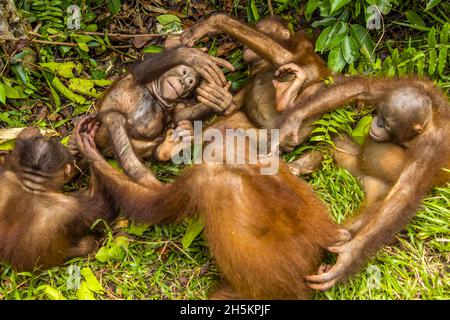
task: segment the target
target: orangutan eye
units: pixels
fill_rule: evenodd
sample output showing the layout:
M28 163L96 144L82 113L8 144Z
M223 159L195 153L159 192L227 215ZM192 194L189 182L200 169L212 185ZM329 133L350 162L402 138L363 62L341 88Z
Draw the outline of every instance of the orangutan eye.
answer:
M383 116L381 115L379 115L377 122L377 127L381 128L385 127L385 121Z

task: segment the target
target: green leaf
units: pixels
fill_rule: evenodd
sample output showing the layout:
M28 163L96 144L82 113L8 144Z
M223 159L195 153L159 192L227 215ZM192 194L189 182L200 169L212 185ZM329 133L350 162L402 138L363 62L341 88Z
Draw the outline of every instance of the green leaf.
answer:
M138 236L142 236L144 232L148 230L149 228L149 226L144 224L137 224L133 223L130 227L126 228L126 232L129 234L130 234Z
M356 42L362 55L365 57L368 62L373 63L374 61L374 52L375 44L371 38L367 30L360 25L356 24L350 26L350 33L352 37Z
M368 4L376 6L380 11L381 13L385 15L389 13L390 12L392 7L391 0L366 0L366 1Z
M22 64L18 63L13 63L15 64L11 64L11 70L18 79L25 85L27 85L28 81L28 77L27 76L24 68Z
M425 10L425 12L431 9L437 5L442 1L440 0L429 0L427 3Z
M0 143L0 150L5 151L10 151L14 149L15 145L15 139L10 139L12 140L3 141L5 142ZM0 119L2 120L2 118L0 115Z
M423 53L423 56L422 56L416 60L416 64L417 72L419 75L423 75L424 74L425 60L425 56Z
M360 1L356 1L354 15L356 17L358 17L361 12L361 3Z
M437 53L435 49L432 49L431 51L430 49L430 53L428 61L429 65L428 68L428 73L431 77L435 72L437 64Z
M146 46L142 51L144 53L158 53L163 51L163 48L160 46L152 45L148 45L150 46Z
M71 33L72 38L74 38L77 43L86 43L97 40L93 37L88 35L82 35L73 33L72 35Z
M50 70L54 73L56 73L61 76L65 78L73 78L75 77L74 73L75 69L78 74L82 73L83 68L81 64L82 63L66 62L62 63L54 62L49 62L45 63L40 63L39 65L43 68L49 69Z
M6 102L6 91L5 86L4 84L0 82L0 103L5 104Z
M53 300L67 300L58 290L48 285L44 285L44 292L48 299Z
M125 253L125 249L128 245L128 239L123 236L119 236L106 246L102 247L97 253L95 257L99 261L104 263L104 262L123 259Z
M416 26L426 27L426 25L424 21L416 12L412 10L408 10L405 14L409 23Z
M96 86L105 87L110 85L114 82L112 80L108 80L104 79L105 80L90 80L93 81Z
M86 100L85 98L79 95L74 93L70 90L55 76L51 82L52 87L56 89L56 91L60 92L66 98L79 104L83 104L87 101Z
M85 31L90 32L96 32L98 28L97 24L90 24L84 28Z
M89 291L88 285L86 281L82 281L77 291L77 299L80 300L96 300L95 297L94 293L90 290Z
M257 7L255 3L255 0L251 0L251 1L250 5L253 17L255 21L259 21L260 19L260 15L258 11Z
M346 62L342 53L341 47L339 46L334 48L329 52L328 61L328 67L334 72L338 73L342 71L346 65Z
M121 8L121 0L108 0L108 6L110 11L114 14L119 12Z
M370 126L373 118L371 115L367 115L362 118L361 119L353 130L351 135L354 141L361 145L363 144L364 140L370 129Z
M27 98L27 95L23 92L23 88L22 88L18 86L12 87L5 84L4 86L5 90L6 97L12 99L22 99Z
M314 28L316 28L320 26L325 26L323 27L334 25L335 22L336 24L337 19L334 17L326 17L326 18L319 20L314 21L311 25Z
M157 16L156 18L159 23L164 26L167 25L174 23L181 24L181 20L176 16L172 14L165 14L163 15Z
M185 249L189 248L189 247L195 239L202 231L204 227L204 225L200 218L192 218L194 219L190 219L186 232L183 237L182 242L183 248Z
M49 27L46 29L48 33L52 35L57 34L60 32L59 30Z
M81 43L77 43L79 48L81 48L79 49L85 52L89 52L89 48L86 43L80 42Z
M339 21L332 26L328 27L324 30L322 32L317 40L316 46L316 50L322 53L335 47L339 45L343 41L345 37L348 32L348 27L346 23Z
M445 23L440 33L440 42L442 45L446 45L448 41L449 35L449 22Z
M69 89L75 92L88 96L96 98L100 97L101 94L97 93L96 89L94 87L95 84L93 80L87 79L75 78L71 78L73 79L69 79Z
M84 267L86 268L82 268L80 272L81 274L85 279L86 280L88 289L96 293L100 293L104 292L104 289L95 276L92 271L89 267Z
M432 49L436 47L436 28L433 26L430 30L428 36L427 43L428 41L428 46L431 50Z
M358 47L354 39L351 37L347 35L344 39L341 45L342 47L342 53L345 60L348 64L350 64L354 62L358 57Z
M439 50L438 65L438 73L441 74L442 74L445 68L448 57L448 47L443 47Z
M311 19L312 15L314 12L319 6L319 4L321 0L309 0L307 3L305 12L305 16L308 21Z
M330 0L331 2L331 9L330 14L332 14L336 12L348 3L352 1L350 0Z

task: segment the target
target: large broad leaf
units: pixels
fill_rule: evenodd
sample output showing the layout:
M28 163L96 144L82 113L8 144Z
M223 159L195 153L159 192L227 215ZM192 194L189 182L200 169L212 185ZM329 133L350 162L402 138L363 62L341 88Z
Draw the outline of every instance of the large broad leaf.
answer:
M350 0L331 0L331 9L330 14L332 14L336 12L348 3L352 1Z
M316 43L316 51L322 52L332 49L340 44L344 39L348 32L348 27L346 23L339 21L332 26L328 27L324 30L322 32L319 36Z
M352 37L356 42L362 55L371 63L375 62L374 61L374 52L375 44L371 38L370 35L367 30L360 25L356 24L350 26L350 33Z
M333 72L338 73L342 71L346 65L346 62L342 53L341 47L339 46L334 48L329 52L328 61L328 66Z
M342 53L345 60L348 64L350 64L354 62L358 57L359 52L358 51L358 47L354 39L351 37L347 35L344 39L341 45L342 47Z

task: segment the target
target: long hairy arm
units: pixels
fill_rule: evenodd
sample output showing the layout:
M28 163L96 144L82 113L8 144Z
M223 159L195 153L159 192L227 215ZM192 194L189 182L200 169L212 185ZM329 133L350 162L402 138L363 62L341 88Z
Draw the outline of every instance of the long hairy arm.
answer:
M444 130L437 129L427 137L423 137L426 142L420 146L420 155L416 154L417 158L407 166L386 197L360 213L369 217L353 239L342 245L328 248L329 250L339 254L337 262L328 272L318 275L308 276L307 280L311 288L319 290L327 290L337 283L345 280L356 271L388 241L398 232L402 230L412 217L414 217L421 200L432 187L433 178L443 164L441 153L448 154L441 145Z

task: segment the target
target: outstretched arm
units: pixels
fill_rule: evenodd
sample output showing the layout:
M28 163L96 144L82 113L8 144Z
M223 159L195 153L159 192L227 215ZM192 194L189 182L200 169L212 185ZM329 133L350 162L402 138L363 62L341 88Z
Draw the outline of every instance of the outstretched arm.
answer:
M268 36L267 36L255 29L224 14L219 14L210 17L204 21L200 22L183 32L181 40L185 45L191 46L198 40L204 36L211 33L217 33L222 32L236 39L246 46L253 50L255 53L264 59L277 66L280 66L294 61L295 55Z
M372 80L359 77L355 77L341 81L334 85L323 88L311 96L304 96L300 95L291 108L285 114L281 119L280 128L280 141L284 142L289 141L295 145L299 144L303 141L299 141L298 130L310 119L321 115L325 113L336 109L347 103L357 100L370 100L379 95L377 90L373 90L369 82Z
M139 159L136 155L132 147L132 145L126 129L127 122L125 116L117 112L111 112L104 117L103 121L107 128L111 143L116 157L127 175L137 182L144 185L152 185L160 183L151 172Z

